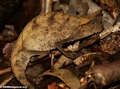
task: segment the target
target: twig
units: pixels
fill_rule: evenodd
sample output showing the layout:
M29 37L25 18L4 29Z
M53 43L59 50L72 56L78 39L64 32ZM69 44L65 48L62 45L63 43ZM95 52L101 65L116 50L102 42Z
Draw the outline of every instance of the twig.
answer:
M0 75L1 75L11 72L11 67L1 70L0 71Z
M53 0L46 0L46 6L45 13L53 12L52 11L52 6Z
M95 81L97 85L102 86L103 86L114 83L115 82L120 81L120 60L116 61L113 62L100 65L93 66L91 70L92 74L92 76L95 76L94 81Z
M14 75L12 74L4 80L0 85L0 86L4 86L5 85L11 80L14 78Z
M44 14L46 11L46 3L45 5L46 1L47 0L41 0L41 13L39 14Z

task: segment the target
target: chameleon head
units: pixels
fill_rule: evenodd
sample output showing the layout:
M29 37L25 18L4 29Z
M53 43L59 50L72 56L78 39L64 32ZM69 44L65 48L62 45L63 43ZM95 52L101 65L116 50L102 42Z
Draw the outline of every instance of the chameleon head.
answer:
M87 23L83 25L80 26L80 30L79 31L81 32L78 32L82 34L79 36L84 36L81 38L87 37L85 36L89 36L102 31L103 27L102 22L102 16L98 16L96 17L95 17Z
M101 32L103 28L102 21L102 16L97 16L99 17L96 17L88 23L91 23L87 25L91 28L91 31L90 29L91 33L96 33Z

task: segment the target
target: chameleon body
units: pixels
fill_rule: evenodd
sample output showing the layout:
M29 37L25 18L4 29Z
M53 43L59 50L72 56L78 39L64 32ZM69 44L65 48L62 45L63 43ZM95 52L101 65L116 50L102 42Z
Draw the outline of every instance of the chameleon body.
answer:
M56 48L56 43L62 41L66 41L68 42L84 38L85 37L86 37L101 31L103 28L101 21L102 20L101 17L94 17L98 14L93 14L92 20L84 22L85 20L89 18L91 18L92 15L89 16L85 18L81 18L75 17L71 15L58 12L53 12L51 13L40 15L34 18L27 24L18 38L14 48L12 52L11 59L11 65L13 73L20 83L26 86L30 89L34 89L34 88L27 80L24 73L31 56L36 55L36 54L39 55L42 51L47 53L51 50ZM82 21L83 19L84 21Z

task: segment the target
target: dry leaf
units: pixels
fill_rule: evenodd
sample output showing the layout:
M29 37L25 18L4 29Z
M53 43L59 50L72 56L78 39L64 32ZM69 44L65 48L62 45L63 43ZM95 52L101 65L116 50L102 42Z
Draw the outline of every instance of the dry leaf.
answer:
M73 60L63 55L57 60L57 61L54 65L54 69L58 69L62 67L63 65L67 65L73 63Z
M14 46L14 43L7 43L2 50L3 53L5 58L7 59L11 57L11 53Z
M87 3L83 0L70 0L68 11L68 13L73 15L76 16L78 15L80 17L87 15L87 13L89 8Z
M78 76L76 76L70 71L66 69L57 69L52 72L49 70L40 75L39 77L47 75L49 75L57 77L63 81L69 88L70 86L70 89L79 89L80 87L80 83L78 78L76 77Z
M59 87L56 82L53 83L47 86L48 88L49 89L64 89L60 87Z
M89 9L87 14L91 14L96 11L101 9L100 5L99 7L95 2L92 1L94 0L85 0L86 3L88 3Z
M97 2L99 6L100 5L103 9L107 10L111 13L111 17L112 15L115 20L118 15L120 11L119 6L116 2L115 0L95 0L96 4Z

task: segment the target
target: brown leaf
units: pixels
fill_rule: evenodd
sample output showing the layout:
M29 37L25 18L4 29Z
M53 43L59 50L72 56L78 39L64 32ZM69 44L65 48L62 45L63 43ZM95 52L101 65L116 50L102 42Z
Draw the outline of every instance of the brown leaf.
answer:
M89 8L87 3L83 0L70 0L68 11L68 13L73 15L76 16L77 16L77 15L81 17L87 15L87 13ZM78 14L75 13L78 12Z
M114 33L111 34L104 39L100 41L101 46L103 51L108 53L109 54L113 55L114 54L118 52L120 48L119 43L120 45L120 36L118 34Z
M94 0L85 0L86 4L87 2L89 7L88 14L91 14L96 11L101 9L101 7L94 2L92 1Z
M7 43L4 47L2 51L4 55L5 58L7 59L11 57L11 53L14 46L14 43Z
M49 75L57 77L63 81L69 88L70 86L70 89L79 89L80 87L80 83L78 78L70 71L66 69L57 69L52 72L49 70L40 75L40 78L42 76Z
M56 63L54 65L54 69L58 69L65 65L68 65L72 63L73 61L73 60L63 55L56 61Z
M115 0L95 0L95 2L97 2L103 9L107 10L112 14L110 15L114 17L115 20L118 15L120 11L119 6L116 2Z
M53 83L47 86L48 88L49 89L62 89L62 88L58 86L56 82Z

